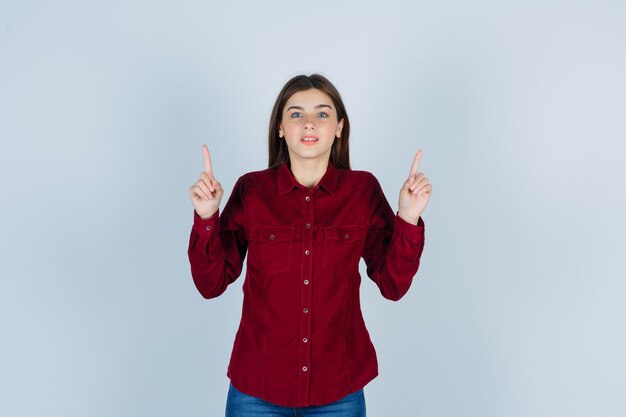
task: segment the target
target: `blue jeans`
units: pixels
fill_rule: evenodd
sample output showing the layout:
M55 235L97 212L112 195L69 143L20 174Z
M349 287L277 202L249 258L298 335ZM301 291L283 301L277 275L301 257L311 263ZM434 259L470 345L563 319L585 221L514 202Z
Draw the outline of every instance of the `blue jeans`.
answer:
M299 407L295 408L276 405L268 402L256 397L243 393L235 388L231 382L228 392L225 417L317 417L321 416L328 417L366 417L366 408L363 388L357 391L344 397L337 401L327 404L319 406Z

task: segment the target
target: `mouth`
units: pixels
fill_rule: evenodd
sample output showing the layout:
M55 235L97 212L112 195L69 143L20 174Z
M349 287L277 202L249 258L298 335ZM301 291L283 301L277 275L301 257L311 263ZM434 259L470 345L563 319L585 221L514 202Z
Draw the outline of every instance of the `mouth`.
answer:
M302 138L301 137L301 142L305 143L306 144L312 144L318 141L319 140L317 137L311 136L306 136Z

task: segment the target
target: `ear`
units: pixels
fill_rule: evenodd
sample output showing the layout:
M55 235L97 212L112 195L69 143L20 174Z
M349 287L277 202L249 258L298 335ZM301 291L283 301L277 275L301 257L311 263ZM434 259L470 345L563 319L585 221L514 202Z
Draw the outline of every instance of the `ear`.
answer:
M284 134L282 130L282 126L283 125L279 126L279 138L283 138Z
M336 137L339 138L341 137L341 133L343 128L344 123L344 119L342 118L339 123L337 128Z

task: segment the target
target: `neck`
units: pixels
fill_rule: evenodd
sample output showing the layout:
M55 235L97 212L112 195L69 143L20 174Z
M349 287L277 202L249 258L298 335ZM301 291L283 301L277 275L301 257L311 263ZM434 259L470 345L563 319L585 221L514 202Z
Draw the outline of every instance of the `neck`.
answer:
M326 172L329 162L328 158L320 160L314 160L316 159L307 160L291 159L290 169L296 180L302 185L308 188L312 188L317 184Z

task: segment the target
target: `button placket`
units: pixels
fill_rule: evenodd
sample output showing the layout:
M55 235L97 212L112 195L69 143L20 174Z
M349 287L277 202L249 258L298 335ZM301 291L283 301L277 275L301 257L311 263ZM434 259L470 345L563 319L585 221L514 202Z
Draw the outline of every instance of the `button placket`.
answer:
M298 383L298 395L299 401L308 402L309 390L310 384L311 350L310 335L312 334L310 309L312 297L312 283L313 261L316 253L313 247L314 213L314 199L310 190L306 190L304 197L300 194L302 205L302 238L301 255L301 304L300 337L302 341L299 354L301 371Z

